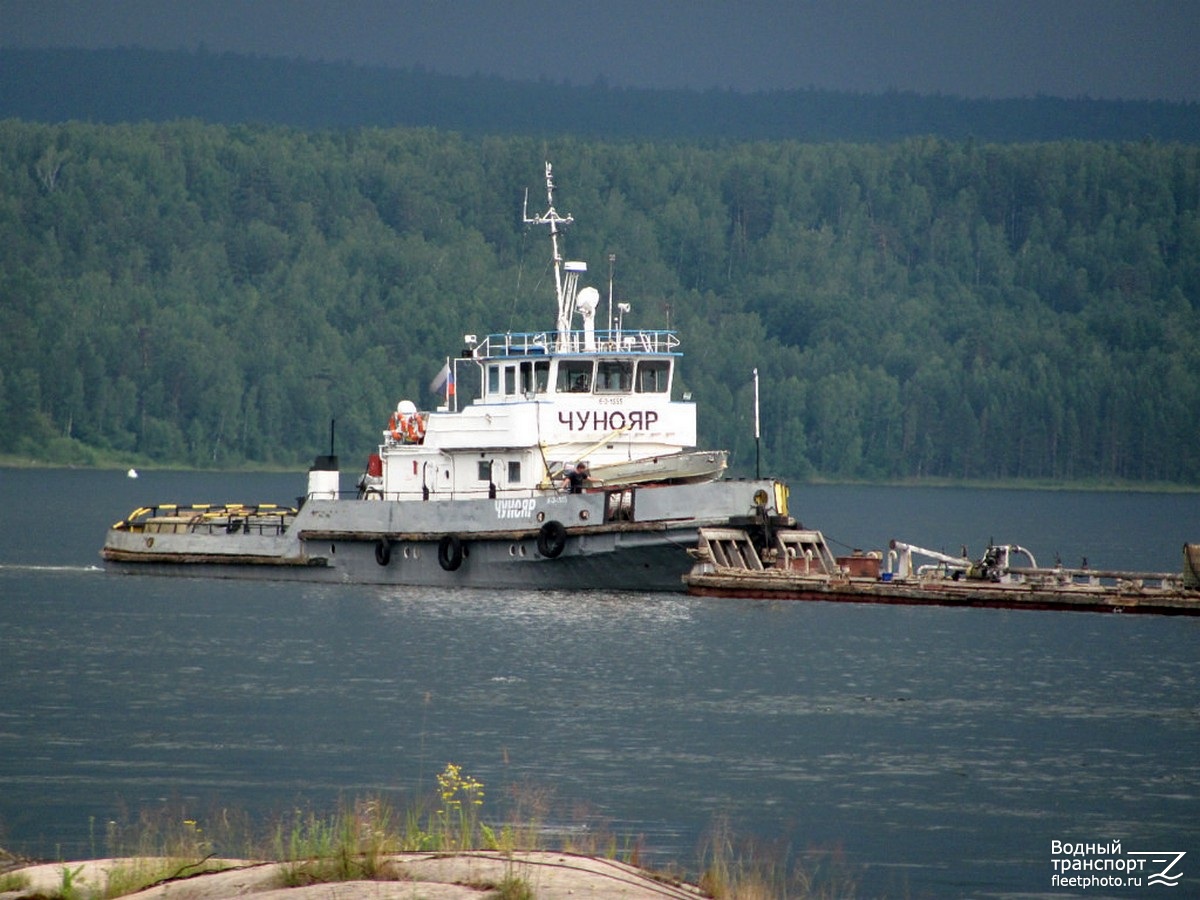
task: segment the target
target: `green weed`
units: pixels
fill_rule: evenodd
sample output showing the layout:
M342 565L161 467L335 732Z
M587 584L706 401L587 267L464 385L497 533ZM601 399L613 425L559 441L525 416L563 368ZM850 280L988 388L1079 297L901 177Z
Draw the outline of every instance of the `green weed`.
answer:
M857 885L851 871L838 851L808 853L808 866L798 863L787 865L785 848L759 844L753 841L736 839L727 819L719 818L711 828L701 855L701 872L699 887L716 900L788 900L792 898L816 898L820 900L855 896Z
M390 856L411 848L405 838L408 830L399 833L393 829L393 811L382 797L359 799L351 807L343 807L329 817L297 811L287 833L280 826L275 833L275 857L284 861L283 883L290 887L327 882L357 880L402 880L403 874Z
M82 900L80 889L76 882L77 878L84 867L82 865L72 869L64 865L61 870L61 885L55 897L61 900Z
M527 880L513 873L509 873L493 889L489 896L495 900L533 900L534 896L533 888Z
M25 873L19 872L9 872L0 875L0 893L23 891L30 886L30 879Z

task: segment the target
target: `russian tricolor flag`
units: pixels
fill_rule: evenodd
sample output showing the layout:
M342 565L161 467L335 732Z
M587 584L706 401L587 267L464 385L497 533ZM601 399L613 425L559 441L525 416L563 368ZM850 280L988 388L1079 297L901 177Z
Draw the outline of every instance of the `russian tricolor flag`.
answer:
M429 385L429 390L434 393L440 392L444 387L447 398L455 395L455 388L454 371L450 364L449 359L447 361Z

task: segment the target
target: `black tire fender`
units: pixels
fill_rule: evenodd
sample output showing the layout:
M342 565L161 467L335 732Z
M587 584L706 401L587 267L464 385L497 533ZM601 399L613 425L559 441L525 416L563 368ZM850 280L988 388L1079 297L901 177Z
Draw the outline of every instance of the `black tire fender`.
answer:
M537 550L544 557L553 559L561 555L566 546L567 534L566 529L560 521L551 520L544 523L539 530L537 538Z
M462 540L456 534L447 534L441 538L438 547L438 563L444 571L455 571L461 566L464 554Z
M391 554L391 542L387 540L381 540L376 543L375 550L375 559L378 565L385 567L389 565Z

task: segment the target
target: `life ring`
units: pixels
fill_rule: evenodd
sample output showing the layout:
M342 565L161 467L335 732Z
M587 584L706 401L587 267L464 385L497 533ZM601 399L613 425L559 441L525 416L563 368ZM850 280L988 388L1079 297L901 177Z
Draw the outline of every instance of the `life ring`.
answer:
M440 540L438 548L438 557L439 565L446 571L455 571L461 566L464 554L462 541L456 534L447 534Z
M424 420L412 401L404 400L398 403L395 411L391 414L387 430L392 441L396 443L423 443L425 428Z
M386 540L381 540L376 543L375 550L375 558L378 565L385 567L390 563L391 549L391 542Z
M409 443L423 443L425 432L425 424L419 413L413 413L408 417L407 421L403 423L405 437Z
M537 549L542 556L548 558L557 558L566 547L567 533L563 524L556 520L551 520L544 523L539 530L537 538Z

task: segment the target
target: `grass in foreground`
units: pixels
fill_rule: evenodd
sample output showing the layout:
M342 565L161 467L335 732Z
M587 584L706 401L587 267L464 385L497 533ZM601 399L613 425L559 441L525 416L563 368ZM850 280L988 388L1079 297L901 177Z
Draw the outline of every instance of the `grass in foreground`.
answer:
M84 883L80 877L81 867L62 866L61 883L49 896L41 894L38 900L109 900L184 877L225 868L219 857L281 862L280 888L349 881L403 881L409 878L395 855L407 852L457 853L473 849L507 853L552 850L618 860L641 868L642 849L638 840L620 842L603 828L549 830L543 825L550 802L546 790L514 789L510 823L492 827L481 819L485 786L451 763L437 776L437 796L398 815L385 797L373 796L341 804L331 815L296 809L270 829L266 841L254 840L254 827L248 817L220 809L204 826L178 808L165 808L156 814L143 813L135 824L122 827L110 821L104 833L107 855L124 861L109 869L103 885ZM713 827L701 852L699 887L716 900L761 900L853 896L855 883L835 853L818 856L812 869L787 864L787 851L736 840L727 821L721 820ZM500 882L475 885L496 900L532 900L534 890L515 863ZM0 891L27 892L30 880L19 871L0 876ZM649 874L666 882L680 882L687 877L673 869Z
M759 844L753 841L736 838L727 819L720 818L712 825L701 851L701 874L698 886L708 895L719 900L774 900L778 898L840 898L857 896L857 884L852 872L839 851L814 851L807 854L808 866L787 862L788 854L785 847Z

